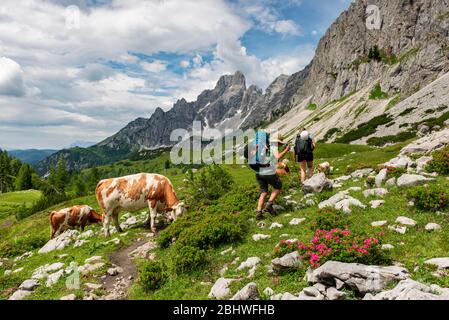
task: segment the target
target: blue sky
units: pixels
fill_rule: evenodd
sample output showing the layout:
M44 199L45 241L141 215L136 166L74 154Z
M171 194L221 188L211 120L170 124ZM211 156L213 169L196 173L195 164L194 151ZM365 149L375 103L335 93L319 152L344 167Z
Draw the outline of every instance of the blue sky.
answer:
M149 117L158 106L166 110L178 99L194 100L201 91L213 87L220 76L240 70L246 75L248 85L254 84L264 89L280 74L291 74L300 70L309 63L319 40L329 26L352 1L348 0L104 0L33 0L25 1L3 0L0 9L0 130L0 148L12 149L35 148L59 148L69 145L74 141L99 141L109 136L137 117Z

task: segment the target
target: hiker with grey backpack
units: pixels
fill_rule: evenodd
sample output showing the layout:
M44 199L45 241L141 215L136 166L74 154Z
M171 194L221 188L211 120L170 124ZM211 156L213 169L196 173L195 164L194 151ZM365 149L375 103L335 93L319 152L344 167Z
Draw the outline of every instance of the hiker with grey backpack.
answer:
M313 165L314 155L313 153L316 147L316 143L311 135L304 127L300 132L296 139L295 144L294 153L295 151L295 160L300 164L301 178L301 185L305 182L306 178L312 177L313 173Z

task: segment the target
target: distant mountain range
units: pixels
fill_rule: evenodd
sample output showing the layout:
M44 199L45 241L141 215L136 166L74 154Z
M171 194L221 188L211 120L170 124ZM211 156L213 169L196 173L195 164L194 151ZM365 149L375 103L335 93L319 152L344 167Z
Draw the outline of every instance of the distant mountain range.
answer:
M449 76L444 76L449 70L449 0L357 0L331 25L319 43L314 58L308 66L291 76L281 75L264 91L254 86L247 87L244 75L238 71L233 75L222 75L214 89L203 91L193 103L180 98L168 112L157 108L149 119L139 118L131 122L116 134L93 146L86 148L76 148L61 150L38 163L38 170L42 175L63 156L70 169L81 169L126 158L136 152L166 147L175 144L169 140L173 128L190 129L193 121L200 121L204 128L231 129L265 126L278 130L288 139L292 139L299 128L305 126L320 140L329 142L364 143L375 140L377 144L411 137L416 134L419 125L425 123L438 127L449 117L447 105ZM377 5L381 14L380 31L367 27L367 5Z
M13 150L7 151L10 155L19 159L23 162L33 165L37 164L37 163L58 151L59 150L43 149L45 150L32 149L29 149L25 150Z

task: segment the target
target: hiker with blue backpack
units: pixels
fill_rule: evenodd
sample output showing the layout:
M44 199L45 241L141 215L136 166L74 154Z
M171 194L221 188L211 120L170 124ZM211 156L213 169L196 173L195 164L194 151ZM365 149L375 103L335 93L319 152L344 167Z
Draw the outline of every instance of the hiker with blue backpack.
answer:
M261 195L260 196L258 201L256 219L259 220L264 220L264 214L268 213L272 215L276 215L276 212L273 207L274 202L281 192L282 188L282 182L276 172L278 163L290 150L290 145L286 144L280 140L270 141L270 135L267 133L259 130L256 134L255 139L245 147L245 157L248 161L250 168L256 172L256 178L259 185ZM262 209L269 191L269 186L273 188L269 200L263 209ZM278 148L285 146L284 150L279 153Z
M296 139L295 143L295 147L294 149L296 161L300 163L301 179L301 184L303 184L306 179L306 175L309 179L313 174L313 163L314 157L313 152L316 147L316 143L311 135L304 127L300 132Z

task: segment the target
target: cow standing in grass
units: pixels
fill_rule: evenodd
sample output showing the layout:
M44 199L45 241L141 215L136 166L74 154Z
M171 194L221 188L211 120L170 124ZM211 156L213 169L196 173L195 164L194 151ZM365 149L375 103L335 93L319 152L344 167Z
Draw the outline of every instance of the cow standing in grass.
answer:
M105 235L107 238L110 234L109 229L111 218L118 232L122 232L118 218L119 212L123 210L134 211L149 207L149 215L146 223L151 225L151 231L156 232L155 221L157 213L157 207L163 205L169 213L169 219L173 221L178 217L184 213L186 209L184 203L179 200L176 195L172 184L169 179L164 176L157 174L140 173L138 174L117 178L106 179L99 182L96 189L96 195L99 206L103 209L105 218L103 222Z
M54 238L55 236L60 234L68 229L79 227L83 230L87 224L99 223L103 221L103 217L90 207L86 205L80 205L67 208L65 208L57 211L53 211L50 215L50 220L52 231L51 238Z

